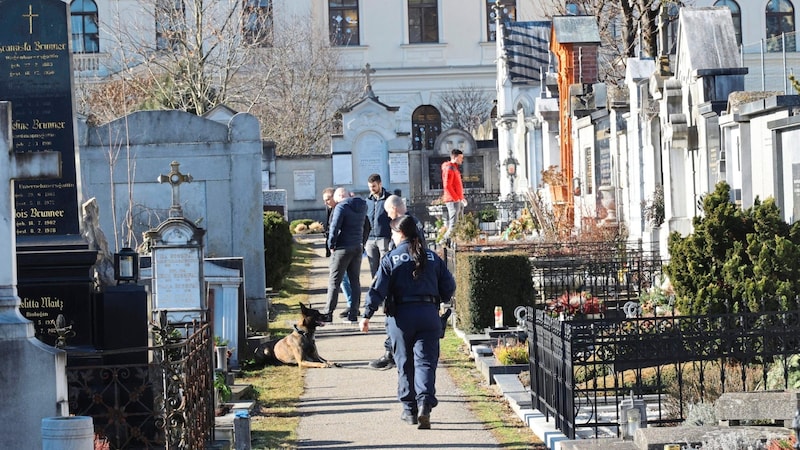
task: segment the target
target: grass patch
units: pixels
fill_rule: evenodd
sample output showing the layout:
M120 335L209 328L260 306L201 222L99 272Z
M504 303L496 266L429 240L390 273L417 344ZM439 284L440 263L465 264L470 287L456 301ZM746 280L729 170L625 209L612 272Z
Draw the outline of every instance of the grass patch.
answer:
M465 404L490 431L498 442L500 448L509 449L523 449L546 450L546 446L537 437L519 418L507 403L495 385L488 385L477 369L474 362L469 356L468 350L464 341L455 334L452 329L448 329L444 338L440 343L440 365L445 368L463 394Z
M297 430L300 418L297 413L297 406L304 389L304 375L294 366L269 366L242 370L242 376L236 383L253 385L252 398L258 404L251 415L251 445L253 449L291 449L297 446ZM465 405L484 423L504 449L527 449L542 450L546 448L530 429L513 412L495 387L485 384L473 361L469 358L463 341L448 328L445 338L441 340L441 365L445 368L464 394ZM270 331L274 339L291 333L286 321L294 321L299 314L299 303L308 303L307 287L309 280L309 271L314 253L310 244L294 242L291 270L279 295L273 298Z
M256 400L256 406L251 416L251 448L256 449L287 449L296 448L297 430L300 418L297 414L297 405L304 389L304 380L303 375L296 366L267 366L242 371L242 376L236 383L252 385L253 391L252 400ZM312 258L314 254L311 245L295 242L293 246L293 257L290 272L283 284L280 294L272 299L270 333L273 338L279 338L290 334L292 330L286 323L299 317L299 303L308 303L307 289Z

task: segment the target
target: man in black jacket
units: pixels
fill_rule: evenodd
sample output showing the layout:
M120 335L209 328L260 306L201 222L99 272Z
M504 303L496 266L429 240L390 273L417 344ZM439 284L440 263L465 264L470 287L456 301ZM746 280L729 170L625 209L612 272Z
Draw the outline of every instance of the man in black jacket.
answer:
M369 224L369 231L365 247L365 251L369 262L371 278L374 277L380 265L381 258L388 252L391 239L391 230L389 226L390 220L384 207L384 202L390 195L382 185L381 175L374 173L368 177L368 185L370 192L366 200L367 204L367 217Z
M339 290L338 288L346 272L352 288L351 306L347 320L356 323L360 306L361 291L360 286L360 269L363 251L363 241L367 204L363 199L356 197L351 197L346 189L341 187L335 190L333 199L336 203L331 215L327 244L331 252L330 271L325 314L325 321L332 322L332 315L337 306Z

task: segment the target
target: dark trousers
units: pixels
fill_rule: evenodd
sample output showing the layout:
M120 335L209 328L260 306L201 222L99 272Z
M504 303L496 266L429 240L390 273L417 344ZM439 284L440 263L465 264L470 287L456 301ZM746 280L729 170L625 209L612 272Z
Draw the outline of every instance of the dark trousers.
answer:
M433 303L412 303L398 306L396 315L387 318L387 331L393 345L393 354L398 373L398 397L407 411L416 411L418 403L423 402L434 408L437 404L435 384L439 355L439 339L441 332L441 322L438 311L438 305Z
M333 313L338 303L339 287L346 273L349 279L352 290L352 294L350 308L350 320L356 320L360 306L361 289L360 284L360 272L363 250L360 245L356 247L340 248L335 249L332 253L330 261L330 271L327 298L326 313Z

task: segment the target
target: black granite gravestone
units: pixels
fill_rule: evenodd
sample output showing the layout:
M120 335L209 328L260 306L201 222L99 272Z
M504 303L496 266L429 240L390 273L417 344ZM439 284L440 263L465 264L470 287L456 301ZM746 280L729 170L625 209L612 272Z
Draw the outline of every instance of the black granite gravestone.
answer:
M12 132L14 151L21 152L57 151L61 153L62 178L15 182L15 212L18 265L18 287L22 314L34 322L37 337L52 346L56 337L52 332L59 313L65 317L67 325L72 325L75 335L67 340L68 345L90 345L92 341L92 303L93 282L90 270L96 259L96 252L90 250L80 234L78 198L79 181L74 129L72 74L68 4L60 0L0 0L0 98L12 103Z

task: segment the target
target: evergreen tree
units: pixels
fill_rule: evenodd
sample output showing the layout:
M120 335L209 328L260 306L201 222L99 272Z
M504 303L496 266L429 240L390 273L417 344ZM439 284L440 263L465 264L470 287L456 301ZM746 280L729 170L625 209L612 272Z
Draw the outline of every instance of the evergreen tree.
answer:
M714 192L705 197L703 204L704 216L693 218L694 232L684 238L677 232L671 234L668 243L671 261L665 268L674 285L679 309L686 314L702 314L745 311L782 310L797 308L796 294L800 289L800 224L789 226L783 219L774 199L770 198L762 202L757 198L753 206L744 212L730 200L730 187L724 182L718 184Z

